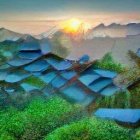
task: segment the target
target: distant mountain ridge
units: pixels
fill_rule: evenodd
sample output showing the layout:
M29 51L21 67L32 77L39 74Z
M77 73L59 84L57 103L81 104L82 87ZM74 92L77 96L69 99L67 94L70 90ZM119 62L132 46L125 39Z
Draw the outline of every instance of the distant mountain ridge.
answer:
M26 34L23 34L15 32L5 28L0 28L0 42L7 41L16 41L22 38L25 39L27 39L25 38L30 35Z
M113 23L109 25L106 26L106 25L102 23L95 27L91 29L85 34L84 39L92 39L98 37L109 37L113 38L124 37L138 35L140 34L140 23L130 23L125 25ZM12 41L16 41L21 39L25 39L29 36L33 36L28 34L23 34L12 31L8 29L2 28L0 28L0 42L7 41L5 40ZM47 31L38 35L34 35L33 37L40 40L46 38L52 38L56 33L61 31L62 33L62 29L59 29L61 28L54 26L56 27L54 27Z
M17 33L13 31L7 30L9 29L1 28L0 29L0 42L7 40L14 41L18 40L19 38L23 36L23 34Z
M50 38L56 33L61 30L59 29L61 28L55 27L54 27L49 30L38 35L34 36L35 38L39 39Z
M88 32L86 36L86 39L92 39L96 37L109 37L113 38L118 37L125 37L129 36L136 35L140 34L140 23L130 23L125 25L113 23L107 26L103 24L101 24L90 30Z

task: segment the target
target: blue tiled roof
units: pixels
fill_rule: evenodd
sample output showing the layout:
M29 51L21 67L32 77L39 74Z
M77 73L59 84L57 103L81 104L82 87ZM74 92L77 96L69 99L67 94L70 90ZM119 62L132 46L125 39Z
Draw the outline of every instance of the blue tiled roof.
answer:
M103 77L111 78L115 78L117 75L117 73L112 71L100 69L95 69L94 72L95 72Z
M61 91L64 96L67 96L65 97L70 99L68 100L71 100L77 103L78 103L82 104L86 106L90 104L94 99L94 97L89 95L83 90L79 87L77 86L79 85L74 84L70 86L65 88L65 89Z
M94 82L89 85L89 87L92 91L97 92L101 91L101 90L112 83L112 79L108 79L100 78L100 80Z
M34 60L40 57L41 56L42 56L41 52L39 51L37 52L19 52L18 56L21 58L26 59L33 59Z
M56 88L59 88L64 85L64 84L68 81L63 78L59 76L56 77L56 78L51 81L51 85Z
M20 86L27 92L34 90L38 90L39 88L35 86L25 83L20 84Z
M9 65L14 66L16 67L25 65L30 63L34 60L29 59L25 59L17 58L12 60L11 60L7 62Z
M95 116L99 117L113 120L122 122L127 123L138 123L136 122L140 121L140 109L114 109L100 108L102 109L98 109L95 113Z
M105 96L110 96L117 92L118 90L119 92L119 88L114 85L112 85L102 90L100 93Z
M41 76L40 77L45 83L49 84L56 76L56 72L50 72Z
M26 42L22 43L19 50L22 51L31 51L40 50L40 46L38 42L34 41L30 41L32 42Z
M48 67L49 69L49 66L45 60L39 60L35 62L31 64L30 64L24 68L26 71L35 72L46 70Z
M87 86L93 82L94 81L100 78L100 76L96 74L87 74L80 76L79 79L81 82Z
M11 73L6 76L5 81L9 83L13 83L18 82L30 76L31 74L24 73L20 72L14 72L16 73Z
M63 71L61 74L61 76L68 80L69 80L75 76L76 76L76 72L74 71Z
M68 61L64 61L66 60L62 61L58 60L54 58L47 58L46 61L53 67L57 70L64 70L68 69L73 65Z
M7 77L8 73L7 71L0 71L0 81L6 80L4 79Z

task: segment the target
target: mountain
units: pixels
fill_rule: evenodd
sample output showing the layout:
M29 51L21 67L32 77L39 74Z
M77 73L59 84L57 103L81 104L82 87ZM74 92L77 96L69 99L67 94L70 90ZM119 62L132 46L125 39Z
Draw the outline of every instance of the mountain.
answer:
M53 38L51 37L61 29L57 27L54 27L49 30L45 32L35 36L34 37L38 39L49 38Z
M136 35L140 34L140 23L131 23L124 25L113 23L107 26L103 24L101 24L90 30L88 32L86 36L86 39L91 39L95 37L113 37L111 38L120 37L125 37L131 35Z
M123 64L127 66L133 65L134 64L131 59L130 59L128 55L128 51L131 50L135 52L140 48L140 35L133 35L135 36L130 36L118 38L102 37L98 37L91 39L87 40L83 40L80 42L73 41L72 43L72 47L69 50L70 53L69 54L67 57L67 59L72 60L78 60L80 56L84 55L85 54L89 55L91 60L94 61L94 60L102 58L106 53L111 52L113 57L115 60L116 61Z
M6 40L15 41L22 37L23 36L25 35L15 32L14 32L4 28L0 28L0 42L2 42Z

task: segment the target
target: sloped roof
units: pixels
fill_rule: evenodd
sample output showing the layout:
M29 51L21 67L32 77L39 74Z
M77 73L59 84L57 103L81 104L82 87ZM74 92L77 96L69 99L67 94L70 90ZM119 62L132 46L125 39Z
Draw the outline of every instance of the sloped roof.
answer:
M140 121L140 109L114 109L100 108L102 109L98 109L95 113L95 116L102 118L110 119L113 120L126 123L138 123L136 122Z
M0 71L0 81L6 80L4 79L7 77L8 73L7 71Z
M62 77L68 80L69 80L78 74L74 71L63 71L61 74Z
M95 69L94 72L102 76L102 77L111 78L115 78L117 75L117 73L113 71L106 70L100 69Z
M20 86L27 92L29 92L33 90L39 90L39 88L35 86L31 85L27 83L21 83Z
M73 102L79 103L85 106L89 105L92 101L93 103L94 97L94 96L89 95L77 85L76 84L72 84L72 85L62 90L62 94L65 96L70 100L75 101Z
M18 55L20 58L27 59L33 59L34 60L42 56L42 55L40 51L30 52L26 51L28 52L23 51L21 53L20 51Z
M56 77L56 72L52 71L53 72L50 72L46 74L40 76L41 79L48 84Z
M20 81L30 76L31 74L23 72L13 72L15 73L11 73L6 76L5 81L9 83L15 83Z
M45 69L49 68L49 66L45 60L39 60L31 64L29 64L29 65L24 67L25 70L31 72L37 72L47 70Z
M67 80L59 76L58 76L51 81L51 85L56 88L59 88L63 86L67 81Z
M97 92L99 92L106 87L112 83L112 80L110 79L100 78L99 80L95 81L89 85L89 87L92 91Z
M31 51L40 50L40 46L39 42L35 41L30 41L32 42L26 42L22 43L19 49L19 51Z
M25 59L18 58L14 59L13 59L7 62L9 65L17 67L25 65L30 63L34 60L29 59Z

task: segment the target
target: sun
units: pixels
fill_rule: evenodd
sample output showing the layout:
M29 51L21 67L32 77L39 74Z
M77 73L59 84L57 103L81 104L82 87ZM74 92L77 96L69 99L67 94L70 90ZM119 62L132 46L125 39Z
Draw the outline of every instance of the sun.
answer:
M70 28L74 30L78 30L78 29L82 23L80 20L76 19L72 19L69 23L69 28Z
M82 21L78 19L74 19L76 18L72 19L66 21L62 23L62 26L65 32L68 33L75 33L79 31L77 30L79 30L82 23Z
M78 34L84 31L85 33L90 27L91 26L87 23L82 21L82 20L75 18L71 19L65 21L61 23L61 26L65 33L72 34Z

